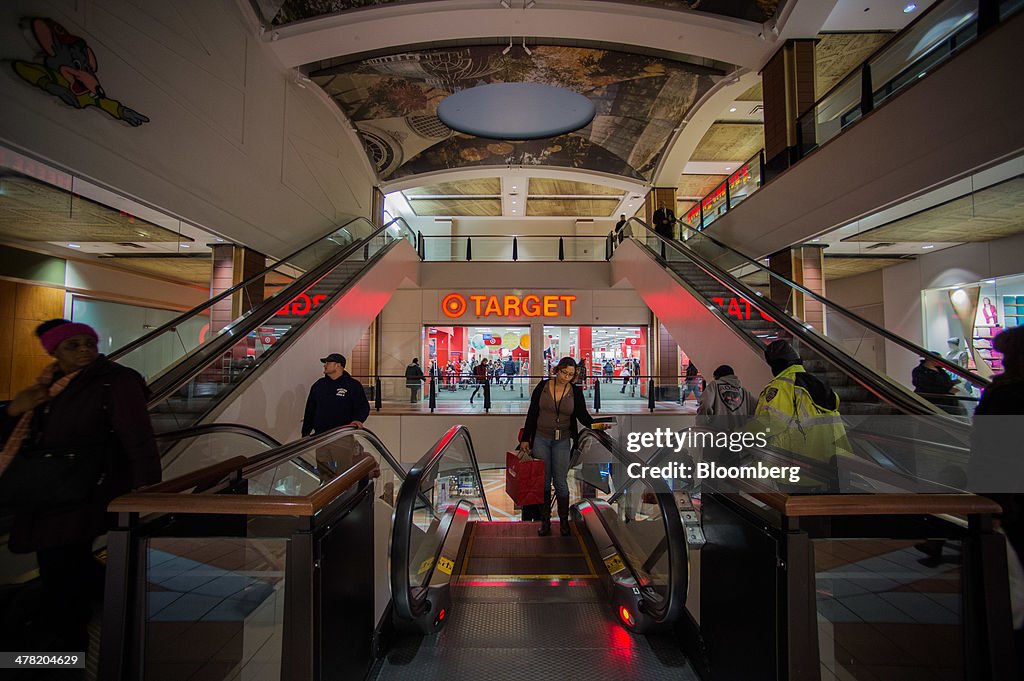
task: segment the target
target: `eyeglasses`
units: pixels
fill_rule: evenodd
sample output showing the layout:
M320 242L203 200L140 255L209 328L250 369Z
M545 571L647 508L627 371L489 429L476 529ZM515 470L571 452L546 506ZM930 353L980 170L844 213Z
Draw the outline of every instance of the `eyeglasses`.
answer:
M566 377L570 377L575 376L575 370L570 368L566 368L558 372L558 374Z

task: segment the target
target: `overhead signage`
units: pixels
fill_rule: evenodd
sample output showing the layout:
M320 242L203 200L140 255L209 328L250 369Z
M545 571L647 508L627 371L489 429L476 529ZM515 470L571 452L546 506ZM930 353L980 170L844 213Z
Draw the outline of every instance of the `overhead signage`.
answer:
M705 216L718 209L725 200L726 196L726 182L723 182L693 207L686 215L686 223L692 226L700 219L702 209ZM750 180L749 164L745 164L727 178L730 192L734 194Z
M478 317L548 317L571 316L573 302L578 298L574 295L545 295L541 296L530 294L524 296L506 295L472 295L466 296L456 293L449 293L441 300L442 312L449 318L459 318L472 308L472 314Z

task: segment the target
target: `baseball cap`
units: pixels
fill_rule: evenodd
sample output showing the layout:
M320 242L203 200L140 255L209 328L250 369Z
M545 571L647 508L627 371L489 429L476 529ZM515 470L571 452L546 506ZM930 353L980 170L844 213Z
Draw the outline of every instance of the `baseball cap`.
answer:
M331 353L325 357L319 360L323 363L332 362L336 362L345 367L346 362L346 358L342 354L338 353Z

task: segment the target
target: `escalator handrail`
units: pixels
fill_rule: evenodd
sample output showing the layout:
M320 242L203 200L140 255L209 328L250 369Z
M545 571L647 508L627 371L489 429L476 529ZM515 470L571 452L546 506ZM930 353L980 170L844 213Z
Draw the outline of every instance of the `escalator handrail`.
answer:
M341 225L335 227L328 233L303 246L287 256L269 265L259 272L215 296L180 314L175 318L108 354L108 358L115 361L147 343L152 339L161 335L206 310L216 303L225 299L271 273L283 265L287 265L289 261L317 242L327 239L335 233L359 221L371 222L366 218L362 217L356 217Z
M174 441L211 434L225 433L242 435L250 437L272 448L281 447L281 443L271 436L260 430L247 425L232 423L206 423L155 434L156 439Z
M669 562L668 587L664 607L648 613L656 623L674 622L684 610L687 597L689 578L689 556L685 532L673 492L667 488L662 491L655 491L666 534L667 544L666 552ZM587 438L592 438L624 465L635 463L643 465L643 460L623 448L620 443L606 432L585 428L580 431L580 443ZM636 570L625 553L620 550L620 555L639 587L642 583ZM617 550L621 548L612 531L606 526ZM648 484L655 482L648 479Z
M391 540L389 551L391 592L396 616L402 619L410 620L420 615L425 609L425 603L413 597L410 577L411 541L417 499L423 499L420 487L424 478L433 472L457 439L465 441L469 458L468 465L472 466L480 490L485 518L490 522L491 516L469 430L463 425L453 425L420 459L407 473L396 498ZM438 517L432 502L429 509Z
M706 238L716 245L743 259L748 265L752 265L787 286L811 298L855 323L921 357L933 359L945 369L983 388L991 384L990 380L969 371L939 356L934 355L911 341L901 337L871 321L774 271L739 251L725 244L703 231L696 230L681 221L676 220L680 227L702 238ZM680 242L686 244L685 240Z
M190 354L185 355L149 383L151 393L148 403L151 407L166 398L199 371L217 358L254 329L265 323L281 306L281 300L290 300L306 289L361 249L369 241L385 232L392 225L392 221L376 230L361 241L354 242L297 279L275 296L256 306L242 317L220 331L217 336ZM305 321L312 319L316 314L330 306L324 305ZM402 240L397 238L394 243Z
M766 314L776 323L819 355L830 362L851 378L859 385L883 402L888 403L910 414L947 416L939 408L921 398L890 378L854 360L822 336L808 332L807 325L795 319L791 315L768 298L750 289L746 284L707 261L704 257L674 240L666 238L643 225L652 236L667 244L727 289L740 295L762 314ZM641 247L652 257L657 257L645 244ZM873 377L875 386L866 379L865 374ZM888 390L879 390L884 385Z

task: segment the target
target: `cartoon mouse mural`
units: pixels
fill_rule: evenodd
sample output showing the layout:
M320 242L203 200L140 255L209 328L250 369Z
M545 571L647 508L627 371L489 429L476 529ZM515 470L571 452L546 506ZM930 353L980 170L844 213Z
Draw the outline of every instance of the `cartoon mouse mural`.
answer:
M45 54L42 64L18 60L13 62L14 71L24 80L58 97L69 106L81 109L91 106L96 106L114 118L125 122L134 127L147 123L150 119L116 100L108 98L96 74L98 66L95 54L83 38L70 33L60 24L50 18L33 18L29 20L34 37Z

